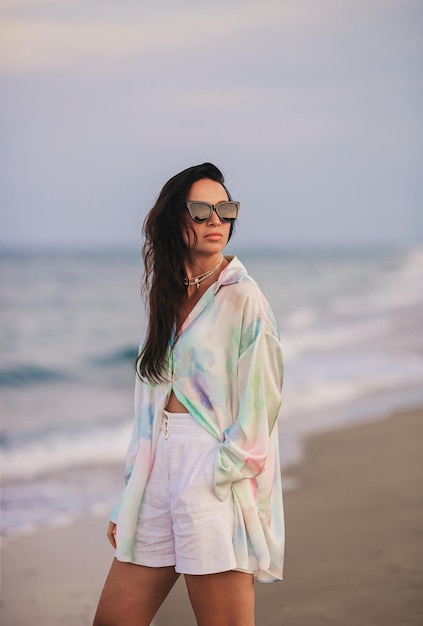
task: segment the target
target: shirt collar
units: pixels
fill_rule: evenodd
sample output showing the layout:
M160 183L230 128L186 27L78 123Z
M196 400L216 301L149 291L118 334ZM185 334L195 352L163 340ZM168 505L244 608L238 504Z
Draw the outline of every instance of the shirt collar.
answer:
M229 262L227 266L223 269L218 278L215 288L214 293L218 293L217 292L221 286L236 283L243 279L248 274L246 268L236 256L233 255L229 256L224 256Z

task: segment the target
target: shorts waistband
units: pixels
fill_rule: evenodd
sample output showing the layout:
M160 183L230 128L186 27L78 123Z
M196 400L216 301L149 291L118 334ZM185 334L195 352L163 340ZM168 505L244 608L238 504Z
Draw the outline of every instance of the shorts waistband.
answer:
M178 416L183 417L181 418L186 417L192 415L188 412L170 412L166 410L163 411L163 412L166 417L171 418Z
M190 435L212 437L197 421L190 413L172 413L167 411L163 411L163 416L161 426L161 430L164 431L166 440L168 438L170 433L173 434Z

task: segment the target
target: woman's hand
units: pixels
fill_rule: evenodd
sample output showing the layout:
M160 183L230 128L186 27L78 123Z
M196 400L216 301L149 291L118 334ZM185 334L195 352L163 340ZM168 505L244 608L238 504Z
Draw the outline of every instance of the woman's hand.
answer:
M116 533L116 528L117 528L116 524L110 521L108 527L107 536L110 542L114 549L116 549L116 541L115 537Z

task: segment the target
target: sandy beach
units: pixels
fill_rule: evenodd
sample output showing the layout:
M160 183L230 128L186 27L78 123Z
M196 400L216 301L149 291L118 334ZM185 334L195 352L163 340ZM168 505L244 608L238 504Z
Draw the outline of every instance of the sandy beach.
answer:
M257 584L256 626L416 626L422 623L423 605L423 466L421 450L423 437L423 411L418 409L313 437L306 441L304 462L288 470L287 475L299 479L300 487L285 496L287 539L285 578L283 583ZM65 527L48 530L10 541L2 548L0 608L0 621L5 626L82 626L90 624L99 594L111 560L111 550L105 537L106 517L90 517ZM195 625L182 579L180 580L155 619L154 626Z

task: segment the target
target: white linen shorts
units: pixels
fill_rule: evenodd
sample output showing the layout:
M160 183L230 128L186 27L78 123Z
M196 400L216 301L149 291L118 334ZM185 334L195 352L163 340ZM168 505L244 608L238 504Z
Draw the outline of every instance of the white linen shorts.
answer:
M237 565L233 547L234 515L234 505L232 493L223 503L213 492L215 458L219 443L188 413L174 413L164 412L153 468L145 490L139 514L135 542L134 563L152 567L174 566L177 573L198 575L215 573L236 569Z

